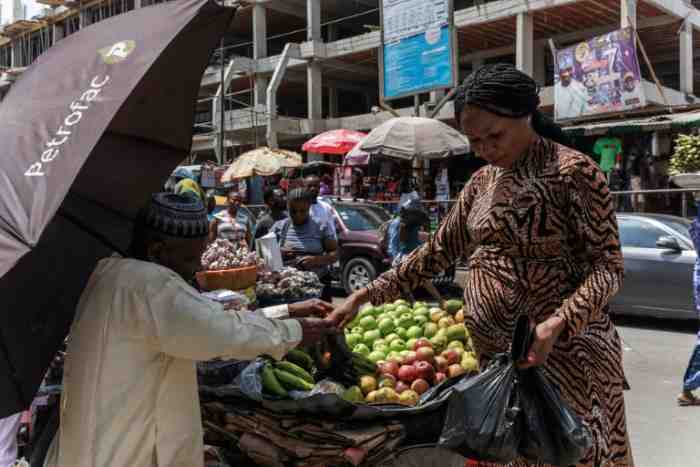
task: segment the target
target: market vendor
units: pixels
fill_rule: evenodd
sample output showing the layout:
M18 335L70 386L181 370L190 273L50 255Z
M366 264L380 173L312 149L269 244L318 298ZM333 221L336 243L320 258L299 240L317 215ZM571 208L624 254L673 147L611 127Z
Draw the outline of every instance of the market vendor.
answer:
M368 286L355 293L330 317L341 326L347 324L367 300L377 305L400 297L403 285L412 288L464 258L470 259L465 286L465 322L483 367L496 355L509 350L514 324L520 314L527 314L535 325L533 343L521 367L543 366L545 374L557 385L563 398L591 430L592 447L576 465L580 467L634 466L626 424L624 394L626 382L622 364L622 345L607 305L621 285L624 269L615 211L605 174L592 159L541 135L548 131L539 109L539 87L535 81L509 64L486 65L473 72L458 90L455 100L456 117L477 155L489 162L470 179L433 239L406 258L397 268L384 274ZM508 466L547 466L518 459Z
M276 234L285 264L304 270L316 273L324 286L321 299L326 300L331 300L330 290L331 276L330 266L337 260L337 239L334 231L330 227L330 223L317 220L310 213L310 208L315 197L314 193L302 188L298 188L291 191L288 196L288 205L289 217L274 224L272 231Z
M318 343L328 332L327 321L317 318L294 319L296 315L329 312L328 307L317 302L288 308L289 319L270 319L258 313L242 312L224 312L220 305L204 297L188 284L197 270L207 241L206 211L202 202L180 195L163 193L155 195L137 220L129 258L112 257L101 261L93 273L81 298L71 330L64 373L60 428L45 465L70 467L203 466L203 439L195 362L217 358L252 359L264 353L280 360L293 347Z
M227 196L228 205L226 209L214 215L214 218L209 225L209 242L211 243L217 239L225 239L237 243L245 241L246 245L251 245L252 235L250 222L240 209L243 200L238 190L230 190Z
M284 219L287 218L287 198L285 192L278 188L275 189L271 188L264 193L264 200L266 207L267 205L268 212L260 218L256 225L254 238L257 239L266 235L275 223Z

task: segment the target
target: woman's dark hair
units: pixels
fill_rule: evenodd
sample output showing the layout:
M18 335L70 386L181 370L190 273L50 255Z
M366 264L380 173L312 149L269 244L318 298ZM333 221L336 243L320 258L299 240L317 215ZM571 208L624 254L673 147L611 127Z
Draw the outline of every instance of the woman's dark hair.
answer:
M499 63L480 67L469 75L458 89L454 101L455 116L459 119L466 105L474 105L504 118L522 118L531 115L531 124L534 131L539 135L564 145L572 146L572 142L559 126L552 120L541 113L538 109L540 102L539 93L540 87L531 77L509 64Z

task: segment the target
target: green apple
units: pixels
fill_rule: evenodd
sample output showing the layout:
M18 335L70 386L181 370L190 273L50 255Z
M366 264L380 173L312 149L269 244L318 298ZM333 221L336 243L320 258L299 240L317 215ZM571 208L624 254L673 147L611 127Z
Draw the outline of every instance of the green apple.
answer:
M406 357L411 351L407 349L406 350L402 350L400 353L401 357Z
M360 325L365 331L377 329L377 323L375 318L371 316L366 316L360 320Z
M408 306L409 304L406 300L400 299L399 299L394 302L394 305L401 306Z
M406 341L406 349L413 349L418 339L419 338L411 338Z
M373 306L368 306L359 311L358 316L361 319L370 316L375 316L376 310Z
M392 341L389 345L390 350L393 351L402 351L406 349L406 344L404 340L400 339L397 339Z
M390 348L388 344L384 343L377 345L375 341L375 343L372 350L376 351L381 352L386 355L391 349Z
M464 350L464 345L461 341L455 340L450 342L449 342L447 346L447 349L451 349L455 348Z
M406 313L401 315L401 316L398 320L398 327L404 328L407 329L415 325L415 323L413 317L410 313Z
M402 361L403 359L399 351L390 351L387 355L386 360L389 361L394 361L398 363Z
M370 360L375 363L386 359L386 354L382 352L378 351L375 350L368 355L369 360Z
M385 337L384 336L384 341L388 344L397 339L401 339L399 335L395 333L392 333Z
M383 338L379 338L373 342L373 349L376 350L376 347L379 345L385 344L389 345L388 344Z
M387 304L383 306L384 310L384 312L390 312L396 309L397 307L396 305L392 304Z
M353 348L359 344L363 343L363 338L362 334L356 333L350 333L350 334L346 336L346 342L349 348Z
M439 329L438 325L434 323L430 322L427 323L423 325L423 336L429 339L433 337L438 333Z
M423 308L427 308L427 304L424 302L418 301L413 304L414 311L416 309Z
M353 348L353 352L364 356L369 356L370 352L370 350L368 346L364 344L359 344Z
M410 340L411 339L417 339L421 337L423 337L423 331L421 326L414 325L407 329L407 334Z
M416 315L415 314L414 319L415 324L422 327L422 326L430 321L428 316L420 315Z
M383 318L379 321L378 328L384 336L388 335L392 333L393 333L395 327L394 320L390 318L386 317L387 318Z
M364 333L364 329L362 328L358 325L359 326L354 327L351 329L351 333L359 334L363 334Z
M429 309L426 307L422 307L418 308L414 308L413 312L414 316L425 316L429 318L430 312L429 314Z
M412 313L412 309L409 307L405 305L401 305L396 308L396 311L400 312L402 314L410 314Z
M395 331L399 336L404 341L408 339L407 333L407 329L402 327L398 327Z
M381 333L377 330L368 330L370 331L366 331L363 335L363 343L369 347L367 348L372 348L373 345L376 340L381 338Z

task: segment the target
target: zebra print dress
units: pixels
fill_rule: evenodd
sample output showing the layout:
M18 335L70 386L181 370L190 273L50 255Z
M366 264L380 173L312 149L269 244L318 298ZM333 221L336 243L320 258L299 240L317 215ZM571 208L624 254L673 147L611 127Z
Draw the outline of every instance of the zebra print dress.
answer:
M413 289L421 282L432 277L462 257L469 258L469 270L465 286L466 322L483 366L496 354L508 350L516 317L525 312L538 323L554 315L562 317L567 324L544 368L550 380L558 386L563 396L588 424L594 436L594 445L578 465L590 467L633 467L633 462L627 434L623 390L626 383L622 365L621 341L608 313L608 302L621 285L623 264L613 203L604 173L589 157L545 139L536 139L528 152L508 170L487 165L474 175L432 240L406 258L397 268L382 275L368 287L371 301L378 304L398 298L404 285ZM534 465L522 460L510 464L515 467Z

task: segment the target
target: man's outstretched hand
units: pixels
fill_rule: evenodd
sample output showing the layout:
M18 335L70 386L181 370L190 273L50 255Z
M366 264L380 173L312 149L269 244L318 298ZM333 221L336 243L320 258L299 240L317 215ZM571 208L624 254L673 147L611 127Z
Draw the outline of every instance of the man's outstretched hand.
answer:
M333 305L319 299L311 299L305 301L288 305L288 311L290 318L300 318L313 317L324 318L330 314L334 309Z
M319 318L302 318L297 320L300 324L302 329L302 340L299 345L303 347L313 345L320 342L329 334L335 332L335 328L331 321Z

